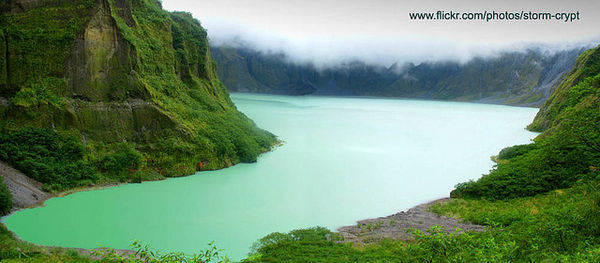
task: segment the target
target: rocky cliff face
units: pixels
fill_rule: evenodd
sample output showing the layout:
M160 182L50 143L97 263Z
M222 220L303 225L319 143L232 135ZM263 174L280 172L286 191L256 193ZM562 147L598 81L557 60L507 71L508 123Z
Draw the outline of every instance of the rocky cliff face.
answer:
M69 91L75 97L89 101L109 101L114 97L135 97L144 98L142 89L132 94L124 94L130 90L125 90L138 85L136 73L138 59L135 48L120 34L115 20L111 14L111 7L107 1L98 1L95 5L90 18L73 45L67 67L67 75Z
M395 64L388 68L366 65L359 61L320 71L311 65L302 65L289 63L284 54L267 54L246 48L212 47L212 51L219 66L219 74L228 88L233 91L285 94L312 94L333 95L384 96L483 102L515 105L538 106L549 96L561 76L569 71L577 57L584 49L576 49L550 54L534 49L523 52L507 52L497 57L489 58L475 58L465 64L448 62L399 65Z
M51 128L80 138L93 151L111 151L111 144L128 142L146 155L148 165L170 175L191 173L197 169L217 169L242 161L254 161L259 153L269 148L275 139L273 135L256 127L254 123L236 109L219 79L209 51L207 34L198 21L186 13L170 13L163 10L157 0L10 0L1 2L0 40L0 130L12 131L30 126Z

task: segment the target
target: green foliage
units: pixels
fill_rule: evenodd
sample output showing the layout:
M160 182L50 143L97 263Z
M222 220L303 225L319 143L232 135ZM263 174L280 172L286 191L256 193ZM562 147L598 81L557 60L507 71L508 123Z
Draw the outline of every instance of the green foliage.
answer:
M417 230L413 231L413 235L415 239L415 243L409 243L406 250L407 258L406 262L510 262L515 260L515 253L518 248L515 242L507 240L507 234L497 229L489 228L484 233L467 233L461 234L459 229L447 234L440 226L435 226L423 233Z
M508 236L506 233L492 228L482 233L474 233L470 232L459 234L459 230L448 234L439 227L433 227L424 233L417 230L413 231L414 240L408 242L386 239L382 241L365 245L354 245L350 243L340 243L339 234L333 233L323 228L316 228L296 230L286 234L274 233L267 236L258 241L253 247L254 249L247 262L506 262L515 259L517 246L514 242L504 241Z
M579 183L572 188L554 191L533 197L525 197L502 201L472 200L458 199L442 205L438 203L433 207L433 211L442 215L458 217L479 224L500 227L517 246L516 257L521 261L531 261L535 262L552 259L581 257L584 251L589 251L591 257L598 257L597 250L600 246L600 225L596 224L600 221L600 184L596 179L591 181Z
M99 176L92 166L84 159L85 153L85 149L78 140L72 137L64 137L49 129L25 128L19 131L10 133L0 133L0 159L7 162L12 166L20 170L29 176L45 184L45 187L50 190L58 191L95 181Z
M518 156L520 156L536 148L536 144L532 143L532 144L517 145L510 147L505 148L501 150L498 156L499 159L504 160L508 160Z
M139 77L152 97L152 101L162 108L186 130L185 136L165 136L147 145L140 145L139 149L147 153L151 168L170 170L171 175L178 176L196 171L198 162L203 162L202 169L216 169L229 166L239 162L254 162L259 154L269 149L276 139L273 135L256 127L254 123L236 109L223 85L217 78L214 65L209 53L207 34L198 21L189 14L181 12L168 13L160 8L155 1L138 0L132 2L131 14L138 26L129 26L124 19L117 14L116 2L110 0L112 9L118 27L125 39L135 47L139 60L144 62L139 65ZM165 31L165 25L169 30Z
M12 206L12 196L9 190L3 181L2 177L0 177L0 216L6 215L6 214L10 213Z
M38 106L44 104L49 104L58 108L63 105L61 97L57 95L57 91L59 92L66 89L66 83L63 79L51 78L44 78L46 79L39 80L29 83L19 90L13 99L12 103L16 105L25 107Z
M115 150L111 153L104 156L101 160L98 166L102 171L107 173L111 176L116 176L121 178L125 180L129 177L128 174L132 174L141 167L144 163L144 158L131 144L123 143L117 145Z
M600 86L600 74L593 77L590 77L585 79L576 85L569 89L568 94L568 103L569 107L574 107L579 103L585 98L591 95L595 94Z
M152 250L148 245L144 245L137 241L130 245L130 248L136 251L134 255L128 256L123 256L117 253L114 249L106 248L96 250L91 254L94 256L100 258L101 261L107 262L130 263L177 263L186 262L191 263L230 262L226 257L220 255L220 250L212 243L209 244L209 248L197 254L187 255L178 252L174 252L163 254L158 251Z
M12 232L9 231L4 225L0 223L0 259L4 260L13 258L17 259L22 258L26 258L34 256L39 255L43 252L40 248L34 245L17 239Z
M27 9L23 12L5 12L1 13L0 25L6 38L11 55L7 61L10 65L8 74L10 75L8 89L0 90L0 94L7 96L12 96L26 83L47 77L58 77L63 75L65 70L64 64L69 54L69 49L74 42L79 32L88 19L91 12L86 12L93 6L94 0L74 0L72 1L45 1L44 5L38 8Z

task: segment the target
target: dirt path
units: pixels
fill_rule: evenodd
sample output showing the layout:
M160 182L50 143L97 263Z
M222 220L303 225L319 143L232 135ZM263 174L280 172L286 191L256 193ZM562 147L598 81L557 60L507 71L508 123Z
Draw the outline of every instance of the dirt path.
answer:
M459 219L444 217L426 210L434 204L446 202L450 200L449 198L443 198L432 202L421 204L406 211L389 216L358 221L357 225L341 227L337 231L344 236L344 242L367 243L377 241L386 238L398 239L405 240L412 239L412 235L406 232L408 228L418 229L424 232L431 227L437 225L441 226L448 232L454 231L454 227L462 229L464 231L483 231L484 227L459 220Z

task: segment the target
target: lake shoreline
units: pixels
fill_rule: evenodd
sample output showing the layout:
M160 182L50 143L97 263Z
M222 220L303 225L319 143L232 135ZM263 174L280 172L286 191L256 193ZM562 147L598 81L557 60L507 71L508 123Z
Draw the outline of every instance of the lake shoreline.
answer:
M490 98L475 100L450 100L427 98L412 97L390 96L379 96L357 95L339 95L317 94L312 94L294 95L288 94L266 93L247 92L241 91L234 91L229 94L256 95L288 96L296 97L335 98L358 99L371 99L392 100L415 101L445 102L452 103L459 103L480 104L491 105L504 106L526 108L530 108L539 109L540 106L533 105L517 104L513 105L495 101L490 96Z
M13 198L13 207L10 213L2 217L3 218L8 217L21 210L45 206L44 202L52 198L63 197L74 193L86 191L97 190L118 186L124 184L128 184L132 182L123 183L113 182L85 187L79 187L56 193L47 192L42 189L42 183L39 182L27 176L23 173L4 162L0 162L0 175L10 191ZM163 180L167 178L159 178L153 181Z
M78 187L59 192L54 193L43 190L43 184L30 177L26 176L23 172L11 166L7 162L0 161L0 176L10 191L13 199L13 206L9 214L0 217L0 224L4 225L6 219L18 212L27 209L31 209L45 206L45 202L53 198L63 197L80 192L99 190L109 188L130 184L139 184L145 182L152 182L166 180L171 178L175 178L193 176L202 170L191 174L175 177L156 177L149 180L143 180L140 182L108 182L90 186ZM36 246L47 250L47 252L60 250L63 254L68 251L77 251L78 254L92 257L94 259L100 259L92 255L94 251L105 250L107 247L101 247L89 249L76 247L71 247L49 246L37 244L22 239L15 233L9 229L15 239L32 244ZM135 256L136 251L128 249L119 249L113 248L117 255L129 257ZM278 138L270 148L260 153L259 156L273 151L285 143ZM217 170L228 168L236 165L237 163L231 166L218 169Z
M42 184L34 179L25 175L24 173L4 162L0 160L0 176L9 189L13 199L13 206L9 214L0 217L0 223L3 223L6 218L21 210L39 207L43 207L45 202L51 198L64 197L74 193L104 189L129 184L137 184L145 182L152 182L166 180L172 178L177 178L191 176L204 171L212 171L210 170L197 171L187 175L172 177L164 176L143 180L139 182L120 182L114 181L87 186L77 187L63 191L54 193L43 190ZM259 156L272 151L283 145L283 141L278 138L268 150L261 152ZM218 169L217 170L228 168L237 164L231 166Z
M344 242L350 242L361 244L376 242L385 238L400 240L411 240L413 234L406 232L410 229L417 229L423 232L433 226L441 226L447 232L453 232L455 227L467 231L484 231L483 226L462 222L457 219L440 216L427 210L434 204L449 202L452 198L441 198L425 202L406 210L391 215L357 221L357 225L340 227L336 230L344 237ZM4 219L21 210L44 206L46 201L52 198L66 196L78 192L96 190L132 183L112 183L72 189L58 193L48 193L42 190L42 184L26 176L21 172L11 167L7 163L0 162L0 168L1 174L14 196L21 200L14 200L15 206L9 215L2 217L0 223L4 223ZM105 248L88 249L82 248L49 246L33 244L48 251L62 251L62 253L73 250L82 255L92 256L93 251ZM135 251L127 249L114 249L117 254L128 257L135 255ZM19 238L15 233L14 237L22 241L29 242ZM152 181L164 180L169 178L160 178ZM38 198L31 199L32 194Z
M336 231L344 237L343 243L366 244L380 241L383 239L392 239L396 240L409 241L413 239L412 230L418 230L424 233L433 226L440 226L444 232L449 233L453 232L457 229L460 229L459 233L467 231L484 231L485 227L460 220L460 219L441 216L429 211L430 207L436 204L442 204L451 201L453 198L445 197L422 203L403 211L391 215L374 218L359 220L356 225L339 227ZM120 249L105 247L101 247L89 249L84 248L72 247L49 246L36 244L22 239L15 234L14 237L19 240L27 242L44 249L49 253L59 251L64 254L68 251L75 251L80 255L89 256L93 259L101 259L93 255L94 251L109 249L114 249L115 253L121 256L128 257L136 257L136 251L129 249ZM69 191L50 196L31 207L20 208L3 217L3 219L20 210L38 207L44 205L44 201L56 197L61 197L73 193L82 191L97 190L128 183L122 183L88 188L77 189L77 191Z

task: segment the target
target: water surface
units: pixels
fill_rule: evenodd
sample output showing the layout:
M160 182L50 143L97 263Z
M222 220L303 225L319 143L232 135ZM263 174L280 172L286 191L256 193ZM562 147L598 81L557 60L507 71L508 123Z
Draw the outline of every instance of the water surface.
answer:
M279 136L286 143L274 151L263 155L255 164L240 164L230 168L157 182L147 182L73 194L66 197L48 200L45 207L20 211L6 219L6 225L23 239L39 244L68 247L94 248L100 245L125 249L135 238L164 251L181 251L192 253L212 241L233 259L243 259L254 241L269 233L319 225L334 229L344 225L351 225L360 219L383 216L403 210L423 202L446 196L456 183L479 177L493 166L490 157L506 146L527 143L536 135L523 129L531 121L538 109L466 103L363 98L301 97L242 94L233 94L232 98L238 107L260 126Z

